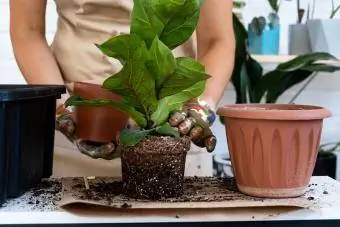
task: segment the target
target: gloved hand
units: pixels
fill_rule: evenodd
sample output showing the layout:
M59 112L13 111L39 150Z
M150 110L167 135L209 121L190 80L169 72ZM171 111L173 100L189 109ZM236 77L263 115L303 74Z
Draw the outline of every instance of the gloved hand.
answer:
M191 139L194 144L200 147L205 147L208 152L214 151L217 141L210 128L216 119L216 115L214 111L207 103L199 99L195 99L186 104L183 110L174 112L170 117L168 123L173 127L177 127L179 131L182 135L188 135Z
M200 147L205 147L209 153L210 152L214 151L216 144L216 138L211 131L210 127L214 122L216 118L215 112L204 102L197 100L192 100L182 110L174 112L169 118L168 122L173 127L177 127L181 135L188 135L194 144ZM114 142L106 143L106 144L87 141L76 138L75 132L76 130L76 124L73 112L64 108L62 105L57 111L56 130L59 131L67 137L71 142L75 144L80 152L92 158L98 159L99 158L107 160L111 160L120 157L121 153L119 147ZM127 126L130 128L136 127L131 120L131 125Z
M68 138L71 142L75 144L80 152L92 158L97 159L102 158L100 159L111 160L120 157L120 151L114 142L106 143L100 143L88 141L76 138L76 124L73 112L69 110L65 109L62 104L57 110L56 126L56 130L59 131Z

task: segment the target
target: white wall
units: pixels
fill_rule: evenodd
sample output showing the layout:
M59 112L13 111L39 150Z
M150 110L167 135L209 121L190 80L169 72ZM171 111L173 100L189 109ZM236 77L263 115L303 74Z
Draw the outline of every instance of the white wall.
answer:
M21 74L21 73L16 64L12 49L9 33L9 20L10 16L9 7L9 0L0 0L0 73L1 71L0 80L0 84L18 84L25 83L25 81ZM55 8L54 0L48 0L47 13L46 17L47 33L46 35L49 43L52 41L53 37L56 27L57 16ZM36 1L34 0L28 0L31 1Z
M0 0L0 67L1 73L0 80L0 84L9 83L23 83L25 82L15 62L9 36L9 0ZM291 2L284 1L280 10L280 14L282 27L281 38L281 54L287 54L287 36L288 38L287 29L288 25L295 22L297 17L296 10L296 0L289 1ZM244 10L244 20L247 24L253 17L262 15L267 16L270 11L270 8L266 0L245 0L246 4L247 4ZM50 43L51 42L56 26L57 15L55 9L54 0L48 0L47 15L47 37ZM315 17L320 18L327 18L330 14L331 0L316 0L317 4L316 3ZM305 7L310 0L301 0L301 5ZM340 4L340 0L335 0L336 4ZM220 0L224 2L228 0ZM340 12L338 16L339 18ZM36 0L29 0L34 1Z

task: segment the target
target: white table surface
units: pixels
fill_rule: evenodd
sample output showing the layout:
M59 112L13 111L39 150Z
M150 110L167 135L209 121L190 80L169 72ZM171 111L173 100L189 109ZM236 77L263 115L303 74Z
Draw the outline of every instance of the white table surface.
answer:
M286 208L274 207L268 208L264 207L252 208L228 209L221 209L217 212L214 210L178 210L158 211L152 210L143 212L132 210L120 210L98 209L94 210L84 209L80 211L75 209L66 211L65 210L49 211L31 211L20 205L20 198L12 200L0 210L0 225L7 224L67 224L82 223L86 224L97 223L125 223L180 222L238 221L278 220L319 220L340 219L340 183L327 177L313 177L311 182L320 182L320 188L317 189L314 195L317 201L316 210L300 208ZM327 195L321 193L327 190ZM15 204L13 201L17 201Z
M112 214L102 215L79 215L66 212L6 212L0 213L0 225L9 224L72 224L81 223L85 224L98 223L150 223L173 222L205 222L216 221L220 222L237 221L250 221L273 220L321 220L340 219L339 209L325 209L320 213L318 213L307 210L286 211L281 214L270 211L262 211L262 212L249 209L247 212L236 211L239 213L230 215L230 212L226 212L224 217L211 215L209 218L206 214L204 217L179 215L179 219L175 216L171 216L163 215L165 216L153 215L146 216L124 215L116 215Z

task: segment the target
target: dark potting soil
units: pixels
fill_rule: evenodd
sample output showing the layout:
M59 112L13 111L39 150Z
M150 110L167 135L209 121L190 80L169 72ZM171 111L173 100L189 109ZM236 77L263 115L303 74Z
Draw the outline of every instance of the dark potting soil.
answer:
M183 194L177 197L167 198L166 197L160 198L156 201L174 203L182 202L186 202L190 203L195 202L209 202L232 201L248 200L249 201L263 201L263 199L259 198L250 197L242 194L238 191L235 180L231 179L226 179L207 177L202 178L194 177L186 177L183 181ZM122 208L131 208L135 202L150 202L150 199L142 199L132 198L126 195L123 183L122 181L109 178L98 178L89 181L90 190L86 189L82 178L76 178L72 180L72 197L78 200L91 201L97 202L104 205L112 206Z
M183 182L187 152L190 148L190 138L185 137L178 139L171 137L162 137L150 136L142 141L134 147L122 147L122 174L124 194L132 198L139 198L155 200L163 198L180 197L183 193Z
M21 211L54 211L59 210L58 203L61 199L63 194L68 198L70 196L77 200L83 200L113 207L126 209L131 208L136 204L154 202L147 199L137 199L128 197L124 193L123 183L121 179L106 177L99 177L92 179L88 179L89 189L85 188L84 178L65 178L61 180L57 179L44 180L38 185L30 191L18 198L8 200L0 209L1 212L8 211L12 211L16 212ZM246 201L263 202L267 199L250 197L239 192L234 179L228 179L208 177L185 177L183 181L183 195L173 198L161 198L156 202L177 203L214 202L230 201L231 202ZM334 193L324 185L319 188L315 184L311 184L308 191L302 199L310 201L317 205L321 200L319 199ZM319 192L314 191L317 189Z
M20 197L11 199L7 201L4 205L2 209L5 211L12 211L10 210L18 211L22 210L27 211L27 210L32 211L42 211L57 210L57 202L61 200L62 188L62 184L60 179L47 179L43 180L34 187L29 191Z

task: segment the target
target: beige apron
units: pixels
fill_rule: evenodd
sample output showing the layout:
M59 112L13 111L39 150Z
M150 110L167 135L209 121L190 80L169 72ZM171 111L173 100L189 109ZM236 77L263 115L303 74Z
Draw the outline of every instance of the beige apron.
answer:
M112 36L124 33L129 33L130 19L130 15L133 5L133 0L55 0L57 11L59 16L57 30L53 42L51 46L54 54L64 78L65 83L72 93L72 83L79 81L101 84L105 78L117 72L121 69L121 65L117 60L107 57L99 51L95 44L99 44L107 40ZM120 176L120 160L109 161L99 160L94 160L79 153L76 148L57 132L56 135L56 142L54 170L54 176ZM212 173L212 160L210 155L195 146L188 156L186 175L201 175L210 176ZM190 56L194 57L196 52L195 41L194 35L189 41L174 51L174 56Z

